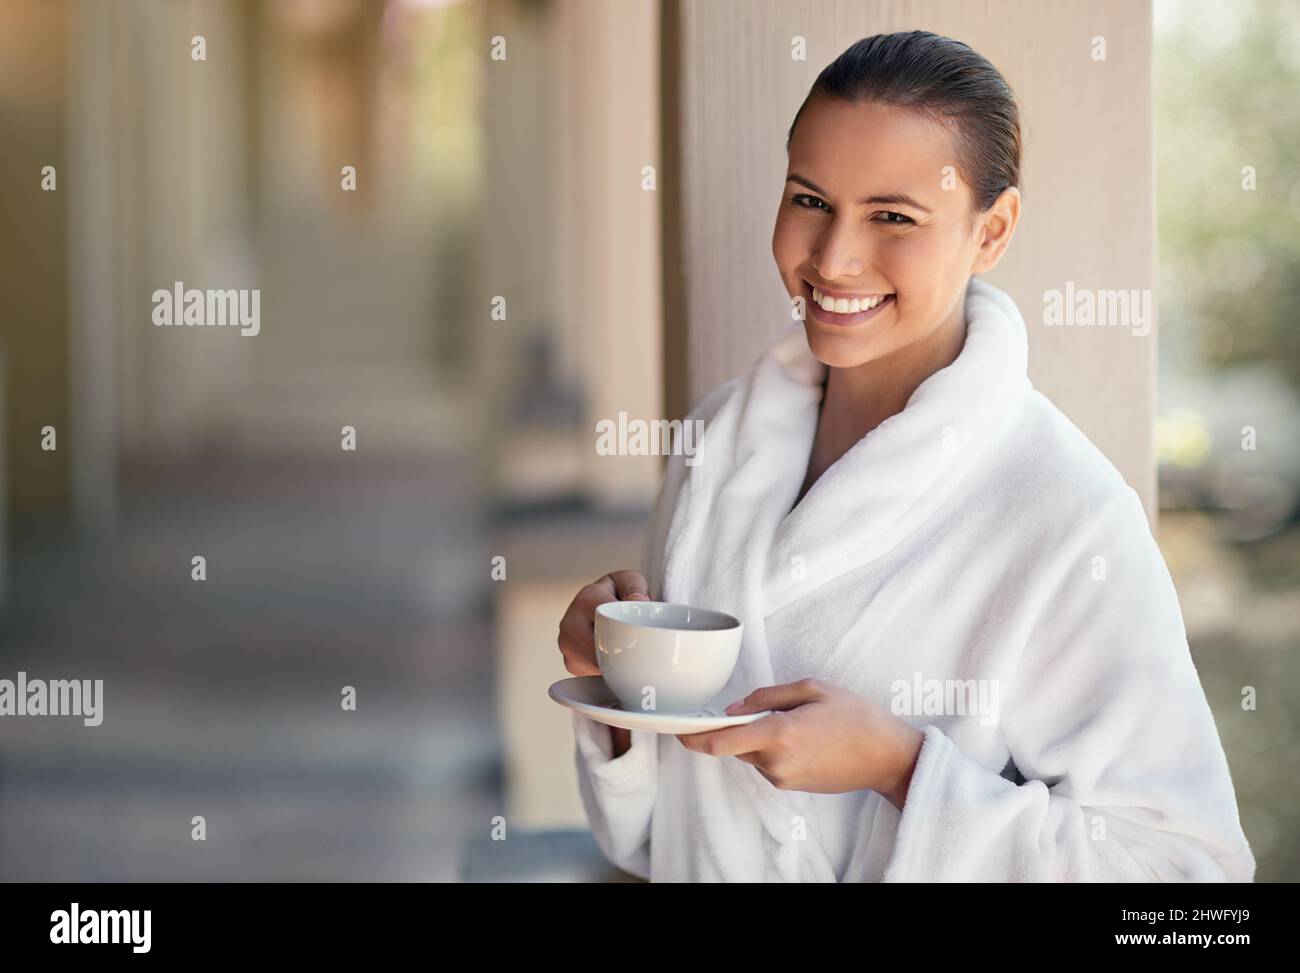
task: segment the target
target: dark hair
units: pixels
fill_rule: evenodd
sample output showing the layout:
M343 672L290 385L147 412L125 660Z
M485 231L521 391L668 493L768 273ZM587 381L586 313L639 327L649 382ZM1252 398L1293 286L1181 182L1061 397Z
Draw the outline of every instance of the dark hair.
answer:
M957 140L957 169L971 189L975 211L987 210L1006 188L1019 185L1021 158L1019 111L1014 94L995 66L963 42L925 31L872 35L853 44L820 72L790 127L786 148L788 154L798 119L814 96L819 94L853 103L868 101L911 110L954 129Z

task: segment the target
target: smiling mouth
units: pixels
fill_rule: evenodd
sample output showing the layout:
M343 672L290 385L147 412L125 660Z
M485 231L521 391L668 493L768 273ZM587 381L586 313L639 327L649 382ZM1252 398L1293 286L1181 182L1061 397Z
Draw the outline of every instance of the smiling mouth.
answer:
M836 301L836 307L845 307L844 311L827 310L815 298L823 294L804 279L802 283L809 314L823 322L839 326L853 325L872 319L895 302L895 294L878 295L873 298L841 299ZM858 311L848 310L857 301ZM877 300L873 306L869 302L873 299ZM865 302L868 306L862 309Z

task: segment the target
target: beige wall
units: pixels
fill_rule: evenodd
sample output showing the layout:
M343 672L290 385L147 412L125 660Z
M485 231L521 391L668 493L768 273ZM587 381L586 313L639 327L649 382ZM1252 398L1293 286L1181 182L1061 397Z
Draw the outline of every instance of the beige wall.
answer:
M991 4L922 0L854 4L736 0L696 3L665 0L673 5L682 49L677 53L682 177L679 229L682 258L681 299L687 334L684 366L689 404L750 362L760 342L776 334L788 319L789 303L771 257L771 235L786 167L785 136L794 114L820 70L854 41L878 33L924 28L965 41L1000 69L1022 102L1024 137L1023 218L1010 249L989 280L1007 290L1019 305L1029 327L1031 379L1099 445L1155 514L1154 423L1155 331L1140 339L1127 328L1053 328L1042 325L1043 293L1066 287L1154 289L1155 241L1151 88L1151 12L1148 0L1106 0L1084 4L1013 0ZM807 61L791 61L791 41L797 34L807 40ZM1092 37L1105 37L1107 60L1092 60ZM717 292L734 302L725 316L714 311Z

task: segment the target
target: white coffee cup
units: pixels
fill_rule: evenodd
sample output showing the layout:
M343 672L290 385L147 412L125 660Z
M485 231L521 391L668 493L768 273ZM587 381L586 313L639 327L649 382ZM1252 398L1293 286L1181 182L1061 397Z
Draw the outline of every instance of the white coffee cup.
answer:
M626 710L696 715L724 688L738 661L743 625L738 619L723 612L670 602L633 600L608 602L597 606L595 618L596 660L604 680Z

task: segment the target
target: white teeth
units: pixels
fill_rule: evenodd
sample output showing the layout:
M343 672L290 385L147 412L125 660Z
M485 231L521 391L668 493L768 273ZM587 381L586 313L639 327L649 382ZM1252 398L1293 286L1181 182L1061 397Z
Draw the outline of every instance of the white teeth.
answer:
M813 299L824 310L835 313L856 313L874 308L884 301L888 295L864 299L855 298L851 299L829 297L817 288L813 288Z

